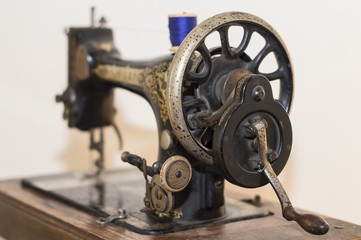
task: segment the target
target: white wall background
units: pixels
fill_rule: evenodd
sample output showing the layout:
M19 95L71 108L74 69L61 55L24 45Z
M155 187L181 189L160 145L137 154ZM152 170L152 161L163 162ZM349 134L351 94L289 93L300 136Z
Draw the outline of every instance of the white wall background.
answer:
M361 63L361 3L357 1L243 1L239 0L207 1L172 1L168 0L116 1L38 1L1 1L0 16L0 179L52 173L80 169L88 169L90 165L90 155L88 151L88 134L68 129L62 118L63 106L54 102L54 95L65 90L67 77L67 42L63 29L68 26L87 26L89 22L89 7L95 5L99 15L106 15L109 25L115 30L115 40L125 59L147 59L167 53L170 46L167 24L167 14L186 12L198 14L199 22L216 14L227 11L244 11L259 16L271 24L282 37L289 50L294 65L296 89L291 117L294 134L294 143L290 161L280 176L295 206L314 211L355 223L361 224L361 204L360 177L361 164L360 149L361 119L360 99L361 79L360 75ZM157 138L154 119L151 109L144 100L119 89L116 96L118 109L117 119L125 140L125 149L139 154L151 160L155 159ZM107 165L111 167L124 166L120 160L114 133L110 128L107 132ZM270 186L248 192L253 193L261 192L267 197L272 196Z

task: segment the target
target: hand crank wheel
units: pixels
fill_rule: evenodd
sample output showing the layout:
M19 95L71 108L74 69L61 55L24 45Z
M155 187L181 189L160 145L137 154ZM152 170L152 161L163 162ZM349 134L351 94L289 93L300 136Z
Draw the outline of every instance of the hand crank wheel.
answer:
M261 19L250 14L238 12L230 12L217 15L206 20L193 29L184 40L175 55L170 73L167 94L167 100L170 122L176 136L185 149L196 158L207 164L213 165L212 147L213 143L213 126L200 126L189 121L195 113L211 113L221 108L225 101L224 97L221 92L222 84L230 73L237 70L241 70L247 73L262 74L270 81L279 80L279 94L276 98L288 113L290 110L293 92L293 73L290 59L286 48L282 40L274 29L267 23ZM265 43L261 49L254 57L250 57L247 53L249 46L252 42L256 32L264 39ZM277 65L277 69L269 73L261 73L260 67L265 58L273 52ZM235 46L231 45L229 39L229 29L234 26L243 28L243 35ZM206 40L213 32L218 32L220 39L220 46L210 49L206 44Z

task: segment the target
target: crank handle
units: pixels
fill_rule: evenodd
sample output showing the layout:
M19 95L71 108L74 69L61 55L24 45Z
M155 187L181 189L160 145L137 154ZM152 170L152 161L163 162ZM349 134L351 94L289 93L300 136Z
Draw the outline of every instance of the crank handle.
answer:
M268 179L276 193L279 199L282 208L282 212L283 216L286 220L290 221L294 220L306 231L312 234L320 235L328 233L329 227L328 223L321 217L316 215L310 214L302 214L298 213L292 205L282 185L268 160L267 155L267 134L266 130L267 126L267 123L264 119L253 124L252 127L255 131L259 143L258 147L258 151L261 158L260 167L260 172L263 172Z
M151 167L149 166L147 166L146 160L143 158L137 155L129 153L129 152L126 151L122 153L121 158L123 162L126 162L132 165L137 167L140 171L142 171L145 178L147 177L145 176L151 176L151 177L155 174L159 174L160 168L160 166L158 162L154 163Z

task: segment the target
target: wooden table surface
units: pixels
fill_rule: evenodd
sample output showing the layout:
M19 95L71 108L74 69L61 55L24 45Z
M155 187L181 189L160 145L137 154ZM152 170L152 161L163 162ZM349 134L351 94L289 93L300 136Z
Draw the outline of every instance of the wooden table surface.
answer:
M361 226L356 225L331 218L326 218L330 226L330 230L328 234L321 236L314 236L309 234L304 231L294 222L288 222L281 217L279 203L264 202L262 207L275 213L275 215L258 219L254 219L231 223L210 227L201 228L174 233L157 236L142 235L132 232L114 224L110 224L103 227L96 223L97 217L88 214L45 195L34 190L22 187L20 180L9 180L0 182L0 235L5 238L10 240L15 239L91 239L202 239L245 239L249 240L262 239L355 239L361 239ZM226 193L234 197L241 198L231 193Z

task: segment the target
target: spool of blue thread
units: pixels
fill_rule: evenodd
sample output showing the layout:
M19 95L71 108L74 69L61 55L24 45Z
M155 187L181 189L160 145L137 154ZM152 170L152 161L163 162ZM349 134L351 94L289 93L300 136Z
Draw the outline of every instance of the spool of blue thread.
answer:
M175 52L184 39L188 34L197 24L197 15L193 14L189 14L183 13L184 14L179 14L169 15L168 17L169 21L169 25L168 25L170 32L170 39L172 46L173 47L169 50Z

